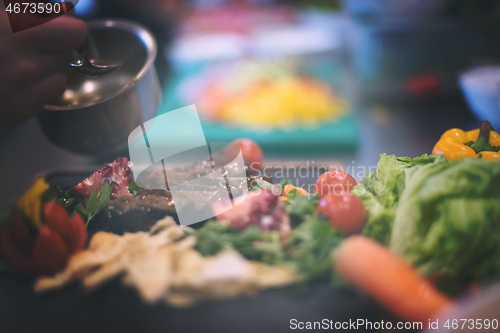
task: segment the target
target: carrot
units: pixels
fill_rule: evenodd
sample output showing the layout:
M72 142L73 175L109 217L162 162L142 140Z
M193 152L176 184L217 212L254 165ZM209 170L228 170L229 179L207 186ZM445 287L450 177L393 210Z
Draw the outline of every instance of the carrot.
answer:
M347 239L339 246L334 257L334 267L337 273L345 279L375 298L386 307L405 320L425 322L433 317L440 311L451 303L450 299L438 291L419 273L414 268L388 249L375 241L363 236L354 236Z
M298 190L300 196L308 196L309 194L305 189L291 185L285 185L283 189L283 196L285 196L291 191L295 189Z
M283 189L283 196L285 196L291 191L295 189L296 189L296 187L292 185L285 185Z
M300 187L297 187L300 196L306 196L310 195L306 190Z

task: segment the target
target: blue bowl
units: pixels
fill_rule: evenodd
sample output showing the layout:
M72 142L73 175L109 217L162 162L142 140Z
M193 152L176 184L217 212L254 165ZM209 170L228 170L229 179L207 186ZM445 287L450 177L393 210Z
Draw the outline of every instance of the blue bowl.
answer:
M394 15L399 15L415 17L427 16L436 14L443 10L449 2L449 0L398 0L343 0L342 5L346 12L352 15L394 17Z
M485 66L474 68L466 71L461 74L459 78L460 87L471 110L479 121L485 120L489 120L496 131L500 131L500 66Z

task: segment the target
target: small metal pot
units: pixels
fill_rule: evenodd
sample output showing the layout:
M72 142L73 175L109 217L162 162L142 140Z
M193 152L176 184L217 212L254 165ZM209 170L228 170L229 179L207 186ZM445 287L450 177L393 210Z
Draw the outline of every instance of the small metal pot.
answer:
M38 120L45 135L55 144L76 153L98 156L118 151L126 146L129 134L136 128L155 115L161 103L161 89L154 64L157 54L157 43L151 32L144 27L133 22L121 20L96 20L88 23L89 33L86 44L83 46L90 58L120 62L124 65L115 72L98 78L85 76L72 69L69 65L64 69L67 79L67 88L63 95L46 105L43 111L38 115Z

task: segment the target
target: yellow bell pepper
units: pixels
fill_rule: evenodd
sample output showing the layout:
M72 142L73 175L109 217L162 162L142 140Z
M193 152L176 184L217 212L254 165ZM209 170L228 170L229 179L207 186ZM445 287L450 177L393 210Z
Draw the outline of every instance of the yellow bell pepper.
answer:
M42 196L50 187L43 178L38 178L34 183L30 189L24 193L20 199L18 200L17 204L23 211L35 224L33 227L38 228L41 224L42 202Z
M483 121L480 129L476 129L471 131L464 131L456 128L448 130L442 135L440 139L433 148L432 155L437 155L442 154L447 158L451 160L456 160L465 157L469 158L480 157L485 160L491 160L500 159L499 147L500 145L500 135L492 129L491 123L488 121Z

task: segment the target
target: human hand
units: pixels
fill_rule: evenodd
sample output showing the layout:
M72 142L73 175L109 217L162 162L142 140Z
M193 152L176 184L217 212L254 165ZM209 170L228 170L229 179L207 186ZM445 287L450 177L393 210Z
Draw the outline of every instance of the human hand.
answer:
M83 44L87 34L87 27L84 21L75 18L69 15L64 15L42 25L34 27L24 31L13 33L9 21L3 2L0 2L0 128L5 128L17 125L36 115L48 101L59 96L65 91L66 81L62 68L67 64L66 53ZM25 15L32 15L27 19L34 20L40 19L31 13Z

